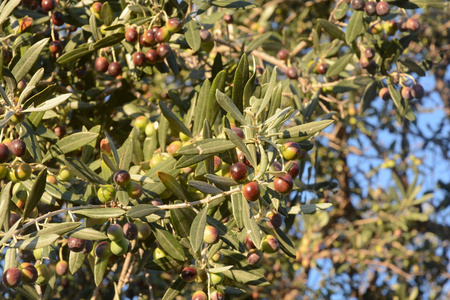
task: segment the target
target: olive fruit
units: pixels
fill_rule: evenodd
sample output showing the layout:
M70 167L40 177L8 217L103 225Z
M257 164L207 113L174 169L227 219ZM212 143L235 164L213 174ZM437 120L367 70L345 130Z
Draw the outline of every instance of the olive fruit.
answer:
M328 69L328 65L324 63L319 63L317 66L317 72L322 75L326 74Z
M372 48L366 48L364 52L364 56L368 59L373 59L375 56L375 50Z
M55 8L55 4L54 0L42 0L41 2L41 6L44 10L48 12L49 11L53 10Z
M245 138L244 133L242 129L238 127L234 127L230 130L235 134L242 140Z
M118 224L113 224L109 226L107 230L107 234L108 238L112 241L119 241L123 239L124 238L123 227Z
M32 284L35 283L38 277L38 273L37 270L33 264L27 262L23 262L19 267L22 273L22 281L26 283Z
M262 262L263 258L263 254L260 250L254 249L250 249L247 255L247 262L251 265L258 265Z
M189 282L193 282L196 278L198 273L196 268L192 267L185 267L182 271L181 273L181 277L184 281Z
M364 9L369 16L372 16L376 14L377 12L376 10L377 2L373 1L370 1L366 3Z
M98 57L95 61L94 66L97 71L103 73L107 71L108 69L109 64L108 60L104 57Z
M223 256L223 254L219 251L217 251L211 258L212 261L215 262L220 262L222 260Z
M166 24L167 29L171 32L174 33L179 32L182 27L182 23L179 19L175 18L172 18L168 20Z
M127 253L129 248L129 244L128 240L124 239L122 239L118 241L112 241L111 244L111 253L117 256L121 256Z
M212 292L210 296L210 300L224 300L225 298L224 294L220 292L216 291L215 291L213 292Z
M151 64L153 64L159 61L160 59L160 58L157 52L153 49L149 49L146 53L146 57L147 61Z
M136 225L138 229L138 239L141 240L145 240L150 237L151 233L151 229L148 223L144 222L138 222Z
M101 185L97 192L97 196L99 200L103 203L105 203L111 201L115 198L116 193L116 189L111 185Z
M163 26L158 29L157 29L154 38L155 36L155 41L158 43L163 43L168 42L171 36L171 32L164 26Z
M242 193L245 199L246 199L253 202L259 199L260 192L260 188L258 183L254 181L251 181L244 185L242 189Z
M75 252L81 252L84 248L86 244L86 241L83 239L73 237L69 237L68 242L68 247L70 251Z
M53 131L56 135L57 137L61 139L62 138L66 135L67 131L65 126L63 125L57 125L53 130Z
M164 43L163 43L159 45L158 46L156 50L156 54L157 53L159 58L162 59L166 58L169 55L170 49L168 45Z
M94 251L95 256L102 259L108 258L111 254L111 246L109 241L104 241L99 243L98 243Z
M93 249L93 242L91 240L87 240L85 241L85 245L84 247L80 253L85 254L89 254Z
M117 62L111 62L108 67L108 74L113 77L116 77L122 74L122 69L121 65Z
M27 163L21 163L15 170L15 176L18 180L23 181L24 181L30 178L32 173L32 169L30 165Z
M98 2L94 2L91 6L91 10L95 13L99 14L101 11L102 7L102 3L97 1Z
M174 141L168 145L166 149L168 154L172 155L173 156L182 146L182 142L180 141Z
M44 264L40 264L36 266L38 277L36 281L36 284L41 286L47 284L50 279L52 274L51 273L50 269L45 265Z
M11 146L11 150L15 156L22 157L26 152L26 146L25 142L21 139L16 139L12 141Z
M292 161L291 165L288 171L287 171L290 176L294 179L295 178L299 175L300 171L300 166L298 162L294 161Z
M137 226L133 223L126 223L123 227L123 231L125 238L129 240L133 240L137 238L138 234L138 230Z
M365 6L365 1L363 0L352 0L352 3L351 4L354 10L363 10Z
M62 260L56 264L56 272L59 276L63 276L67 274L69 269L68 267L68 263L66 261Z
M241 162L238 162L230 166L230 174L233 179L237 181L241 181L247 178L248 173L248 169L246 165L245 164Z
M409 87L403 87L401 91L401 93L402 97L406 100L410 100L414 98L412 95L412 89Z
M132 43L136 43L139 37L137 30L134 28L130 28L126 31L125 35L125 39L129 42Z
M131 181L131 177L128 171L124 170L119 170L114 173L113 178L114 182L120 186L123 187L127 186L130 182Z
M235 21L234 20L233 16L227 13L227 15L226 13L223 17L223 21L224 20L226 24L231 24Z
M376 7L376 11L379 17L380 16L385 16L389 14L390 10L390 5L385 1L381 1L377 3Z
M286 194L292 191L294 183L292 178L289 174L285 174L285 175L279 177L275 177L274 182L273 180L274 189L278 192L282 194Z
M49 48L50 53L54 55L61 53L63 48L62 43L58 40L53 40L55 41L51 41Z
M149 122L149 119L145 116L140 116L135 119L134 126L138 128L141 132L145 131L145 129Z
M125 188L130 198L134 199L138 199L142 196L143 192L143 190L142 186L138 183L134 181L131 181Z
M15 223L17 223L21 217L20 216L20 215L14 212L11 212L10 216L9 225L10 229Z
M152 45L146 41L145 38L145 33L141 35L139 39L139 42L142 47L149 47Z
M413 18L409 18L406 22L406 28L411 31L415 32L416 31L420 28L420 23L417 19Z
M301 150L301 148L299 144L295 142L287 142L283 144L281 148L281 154L282 154L284 159L289 160L294 160L298 158L300 154Z
M245 238L245 244L247 248L247 249L251 250L249 249L255 249L256 247L255 245L248 234L247 234Z
M210 273L210 280L213 285L218 285L222 283L224 279L224 275L220 273Z
M277 58L281 60L287 60L287 58L288 58L290 54L288 50L286 49L282 49L277 52Z
M267 215L268 220L267 223L268 227L273 229L277 229L281 227L283 221L283 217L281 214L272 212L269 212Z
M419 99L419 100L423 98L425 94L425 92L423 86L420 84L417 84L413 85L411 90L411 94L415 99Z
M200 29L199 34L200 34L201 42L201 43L205 44L211 41L212 37L211 33L208 30L204 29Z
M111 149L109 141L107 138L103 138L100 142L100 149L104 152L108 154L111 154Z
M5 286L10 288L14 288L20 285L22 281L22 272L17 268L13 267L8 269L3 273L2 278L2 282Z
M273 253L278 252L278 251L280 247L278 240L273 236L271 235L266 235L263 239L262 241L261 248L263 252L268 253Z
M379 97L385 101L389 100L391 98L389 90L387 87L384 87L380 89L379 93Z
M136 52L133 56L133 63L137 66L144 66L146 62L146 57L144 53L142 52Z
M288 78L291 79L296 79L298 78L298 74L297 70L293 67L289 67L288 69L287 67L286 73L285 73Z
M208 244L214 244L218 242L220 237L218 230L215 227L208 225L205 228L203 237L203 241Z
M207 300L208 298L206 294L202 291L196 291L192 296L191 300Z
M144 32L143 37L144 41L149 45L154 45L156 43L155 36L155 32L151 29L149 29Z
M2 163L7 162L10 156L10 151L7 145L3 143L0 143L0 162Z

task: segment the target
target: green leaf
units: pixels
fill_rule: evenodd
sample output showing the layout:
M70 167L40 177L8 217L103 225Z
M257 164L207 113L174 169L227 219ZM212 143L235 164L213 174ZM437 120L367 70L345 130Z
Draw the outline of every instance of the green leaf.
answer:
M244 204L247 200L243 198L241 193L236 193L238 194L232 194L231 197L231 201L234 218L235 218L237 227L241 229L242 228L244 227L244 220L246 216L245 217L244 210ZM247 206L248 208L248 203Z
M203 241L203 238L206 225L206 220L208 208L208 206L205 206L198 214L193 221L192 225L190 229L190 235L189 239L193 249L196 252L200 252Z
M145 268L147 269L161 271L166 271L171 270L179 266L184 263L181 261L179 261L169 256L168 256L154 260L149 261L145 264Z
M63 55L58 58L56 62L61 65L66 64L68 64L81 58L89 54L91 54L96 50L94 49L93 49L92 45L85 45L65 53Z
M276 142L281 143L288 141L293 141L298 142L303 141L311 137L316 133L324 129L333 123L334 123L334 120L321 120L323 121L318 121L304 124L295 126L284 130L277 135L281 135L281 138Z
M346 16L347 13L349 9L349 5L344 0L337 8L334 13L334 16L336 20L339 20ZM345 40L345 35L344 38L341 40Z
M163 102L159 101L159 105L163 114L167 119L172 128L173 129L174 129L176 133L182 132L188 136L192 138L192 134L189 130L177 116L167 107L165 105Z
M20 4L21 0L9 0L3 8L0 14L0 25L2 25L6 19L10 16L14 9Z
M0 247L1 247L12 237L19 226L21 224L20 220L15 223L2 238L0 241Z
M134 144L135 144L134 140L139 138L139 131L135 126L131 131L127 139L123 144L121 148L118 150L119 162L119 169L126 170L128 170L131 163L134 151Z
M408 103L402 99L401 95L400 94L394 86L394 85L389 82L388 85L388 87L391 98L393 101L397 109L398 113L402 118L405 117L407 109L408 109Z
M31 69L37 60L40 54L49 41L49 38L47 38L35 43L27 50L16 64L11 72L16 80L18 82L24 78Z
M188 182L188 185L206 194L220 194L224 192L220 189L214 186L203 181L193 180L192 180Z
M106 3L103 3L100 14L101 15L101 19L105 25L110 26L113 21L114 17L114 13L112 8L111 7L108 2L104 2Z
M41 298L37 292L35 287L29 284L27 284L23 283L21 287L16 287L15 290L22 295L25 299L32 300L40 300Z
M170 215L172 222L172 224L175 230L178 234L179 235L184 238L188 238L190 233L190 229L194 220L196 216L196 214L192 208L182 208L180 209L171 209L170 211ZM181 201L176 201L175 204L177 203L181 203Z
M197 52L200 48L201 44L201 38L199 32L199 26L196 21L195 19L189 18L188 17L187 21L183 27L184 27L185 37L187 42L193 51L193 52Z
M377 92L378 88L378 84L377 81L373 80L372 82L367 85L364 91L363 97L361 99L361 107L362 109L360 111L361 113L370 106L370 102L376 98L378 94Z
M170 190L174 195L181 199L185 201L190 201L193 199L192 198L189 192L184 189L176 179L171 175L167 173L158 170L157 175L166 188Z
M345 33L336 25L324 19L319 19L318 21L321 27L329 34L333 37L341 40L345 41Z
M213 174L206 174L205 177L211 182L218 185L228 187L238 185L238 182L237 182L231 178L224 177Z
M183 147L176 152L183 155L197 155L216 154L232 149L236 147L234 143L228 140L215 138L213 139L206 139L199 141L193 143Z
M62 223L56 223L44 224L45 228L39 231L33 233L29 235L30 239L32 237L49 235L51 234L62 235L79 227L83 223L79 222L64 222Z
M318 203L316 204L308 204L298 205L287 208L289 214L313 214L319 211L325 210L333 206L332 205L331 203Z
M216 99L220 106L231 115L234 119L242 124L247 124L247 123L244 117L236 106L230 98L225 94L218 90L216 90Z
M272 97L272 94L276 84L277 76L277 67L275 67L272 72L269 82L269 83L267 87L266 92L259 108L256 114L256 115L260 115L264 110L268 109L270 101Z
M23 107L25 109L34 104L34 108L35 107L41 104L58 90L58 88L57 84L53 84L53 85L48 86L43 90L36 94L31 97L24 102Z
M327 77L332 77L338 75L343 71L344 71L346 67L351 61L354 54L352 52L341 57L332 65L331 65L326 74Z
M260 229L254 218L251 216L250 212L250 208L247 201L244 198L241 204L241 205L243 212L242 214L243 218L244 227L246 228L246 231L257 248L259 249L261 244L261 238Z
M161 229L157 227L154 227L154 232L156 239L159 243L165 252L167 253L175 259L182 261L186 261L186 257L184 253L183 248L176 238L169 232L167 230Z
M209 2L210 4L214 6L232 9L248 9L257 7L258 6L254 3L238 0L214 0Z
M242 270L235 269L231 269L223 272L224 275L232 280L246 285L265 286L270 285L270 284L264 277L256 275L252 273Z
M414 61L410 59L406 58L402 58L404 59L400 59L399 62L406 67L407 67L409 72L414 72L418 74L420 76L426 76L426 74L425 70L421 67Z
M44 168L38 175L35 180L33 184L33 186L29 194L29 196L25 204L23 216L24 220L28 217L31 212L38 204L45 190L46 185L47 169L48 168Z
M214 79L210 88L207 100L205 107L206 107L206 111L205 118L209 123L210 124L214 124L216 118L220 110L220 106L218 104L216 100L216 91L218 90L222 92L224 91L225 87L226 79L226 75L227 75L225 70L221 70Z
M172 284L170 288L167 290L162 299L163 300L171 300L176 298L181 292L186 285L188 283L185 281L179 276Z
M75 230L69 233L68 236L69 236L82 239L94 241L99 240L103 240L107 239L107 237L105 233L99 231L92 228L88 228L82 227L84 228L78 228Z
M224 128L226 134L230 140L237 148L243 152L245 156L253 167L256 168L257 164L256 160L242 140L231 130L227 128Z
M286 234L279 228L275 230L273 228L271 231L272 233L280 243L280 247L285 253L287 255L293 258L296 258L296 250L292 242Z
M249 53L254 50L258 48L263 45L263 43L267 41L272 35L272 32L266 32L255 38L248 44L246 48L246 52ZM240 83L245 84L246 81ZM248 63L247 61L247 65L248 67Z
M71 158L67 158L65 159L66 165L71 173L75 176L83 178L87 180L92 183L102 184L106 184L106 182L97 174L85 164L81 161L78 159Z
M116 218L121 216L125 214L127 212L122 209L118 208L112 208L107 207L103 208L94 208L90 209L86 208L73 211L76 214L88 217L94 219L101 219Z
M133 207L127 212L127 216L133 218L141 218L155 213L161 211L161 209L153 205L149 204L140 204L138 205Z
M55 234L51 234L47 235L39 236L20 241L14 244L12 247L21 249L22 250L32 250L45 247L50 245L54 243L59 237L59 235Z
M364 20L364 11L354 11L347 26L345 35L347 44L351 44L357 37L365 31L365 28L363 20Z
M12 182L10 181L2 188L0 198L0 229L4 228L6 232L6 225L9 224L10 213L9 208L9 203L11 199Z
M104 277L107 267L109 261L109 257L101 259L102 258L95 257L94 274L94 279L96 286L99 286L101 283Z
M28 112L45 112L50 110L61 104L67 100L72 94L68 93L70 94L67 94L61 95L49 100L44 101L40 106L33 108L35 107L30 107L22 111L25 113Z
M69 271L73 274L82 266L84 261L86 257L85 253L84 255L83 253L70 251L69 258Z
M179 168L189 167L194 165L214 155L215 154L202 154L200 155L183 155L178 161L175 166L176 168L181 169Z
M53 157L59 156L59 155L68 153L72 151L76 150L89 143L96 139L99 135L97 133L87 132L78 132L65 137L54 144L42 160L43 162L47 161Z
M211 84L209 80L205 80L201 86L200 90L196 99L196 101L193 105L195 109L194 114L194 118L193 133L196 137L198 135L203 125L203 120L210 120L207 116L208 112L207 108L208 104L208 95L211 89ZM214 103L216 101L214 97Z
M114 46L124 40L124 33L115 33L111 35L110 35L99 40L93 44L93 48L96 50L103 48Z
M417 5L417 6L425 8L429 7L442 8L448 7L448 4L446 0L409 0L409 2L411 2ZM395 1L398 2L400 1ZM406 1L401 1L404 2Z

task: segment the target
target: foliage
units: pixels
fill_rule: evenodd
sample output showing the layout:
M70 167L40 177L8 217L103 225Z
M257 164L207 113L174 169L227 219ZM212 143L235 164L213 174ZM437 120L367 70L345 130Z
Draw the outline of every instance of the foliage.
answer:
M334 294L364 298L445 298L448 293L448 224L437 221L448 205L448 183L440 182L440 193L447 191L442 202L431 190L424 190L424 176L430 173L413 153L412 137L422 140L425 152L431 148L447 159L449 102L444 75L449 60L444 55L448 33L448 2L437 0L388 1L389 12L370 12L368 1L365 10L348 1L190 1L55 1L11 0L0 3L0 86L2 111L0 145L0 237L3 297L21 296L28 299L92 298L187 299L201 289L212 299L246 299L250 297L265 299L327 298ZM419 123L431 91L419 78L436 71L437 86L446 114L431 138ZM391 182L376 186L385 175ZM21 280L11 277L21 268ZM387 132L394 136L390 145Z

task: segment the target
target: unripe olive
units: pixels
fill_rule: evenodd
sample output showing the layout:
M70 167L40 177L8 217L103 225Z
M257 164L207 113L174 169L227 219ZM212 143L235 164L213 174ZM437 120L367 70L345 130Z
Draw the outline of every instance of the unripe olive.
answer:
M8 167L7 169L6 165L2 164L0 164L0 179L2 179L6 176L8 172Z
M23 262L19 267L22 273L22 278L23 282L31 284L35 283L38 277L38 273L37 270L33 264L27 262Z
M30 178L32 173L32 171L31 166L27 163L21 163L17 168L15 171L15 175L18 180L23 181L24 181Z
M145 131L146 126L149 124L149 119L145 116L140 116L135 119L134 126L138 128L141 132Z
M50 279L52 274L51 273L50 269L45 265L44 264L40 264L36 266L38 277L35 283L41 286L47 284Z
M56 265L56 272L59 276L63 276L67 274L69 270L67 261L61 260Z
M261 248L262 251L268 253L275 253L279 251L280 246L278 241L274 236L270 235L266 235L263 239L262 241Z
M211 258L212 261L215 262L220 262L222 260L223 256L223 254L219 251L217 251Z
M164 26L163 26L158 29L157 30L155 34L155 41L158 43L163 43L168 42L171 36L171 32Z
M116 189L111 185L101 185L97 192L97 196L99 200L103 203L105 203L111 201L115 198L116 193Z
M163 250L161 248L157 247L157 249L156 247L153 253L153 259L159 259L167 256L167 253Z
M224 279L224 275L219 273L210 273L210 279L212 284L214 285L218 285L222 283Z
M186 267L182 270L181 275L182 279L187 282L192 282L196 279L197 275L197 269L193 267Z
M285 142L281 148L281 152L283 156L284 159L289 160L293 160L297 158L300 154L301 148L299 144L294 142Z
M75 252L81 252L84 248L86 244L86 241L83 239L73 237L69 237L68 242L68 247L70 251Z
M182 142L180 141L174 141L168 145L166 151L167 149L168 154L172 155L173 156L182 146Z
M73 174L71 173L67 167L62 167L64 168L61 168L58 175L58 179L62 181L68 181L73 178Z
M22 272L17 268L13 267L8 269L3 273L2 278L2 282L5 286L10 288L14 288L20 285L22 281Z
M125 170L119 170L114 173L113 178L114 182L120 186L123 187L127 186L130 182L131 181L131 177L129 173Z
M208 225L205 228L203 237L203 241L206 243L210 244L214 244L218 242L220 237L220 235L218 231L215 227Z
M136 225L138 229L138 239L141 240L145 240L150 237L151 233L151 229L148 223L144 222L138 222Z
M123 239L124 237L123 228L118 224L113 224L109 226L107 230L107 234L108 238L112 241L119 241Z
M127 240L123 238L122 240L116 241L111 242L111 253L117 256L121 256L127 253L129 248L129 244L128 240Z
M95 247L94 254L99 258L103 259L108 258L111 254L111 246L109 241L105 241L101 242Z
M131 181L125 188L130 198L134 199L138 199L142 196L143 192L143 187L138 183L134 181Z
M137 238L138 234L138 230L137 226L133 223L126 223L123 227L123 231L125 238L129 240L133 240Z

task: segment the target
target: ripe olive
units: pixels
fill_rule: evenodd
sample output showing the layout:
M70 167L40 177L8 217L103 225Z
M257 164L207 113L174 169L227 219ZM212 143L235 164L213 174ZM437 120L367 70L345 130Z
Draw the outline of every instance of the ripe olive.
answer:
M197 269L193 267L186 267L182 270L181 275L182 279L187 282L192 282L196 279L197 275Z
M64 24L65 20L64 16L61 12L57 11L52 14L52 23L57 26L62 26Z
M286 71L286 76L290 79L296 79L298 78L298 74L296 69L293 67L289 67Z
M249 201L253 202L259 199L260 192L260 188L258 183L254 181L251 181L244 185L242 189L242 193L245 199L246 199Z
M351 4L354 10L363 10L365 6L365 1L363 0L352 0L352 3Z
M122 68L120 64L121 63L115 62L111 62L108 67L108 74L113 77L116 77L122 74Z
M273 253L278 252L278 251L280 247L278 240L273 236L271 235L266 235L263 239L262 241L261 248L263 252L268 253Z
M99 243L98 243L94 251L95 256L102 259L108 258L111 254L111 246L109 241L104 241Z
M203 237L203 241L206 243L210 244L214 244L218 242L220 237L220 235L218 231L215 227L208 225L205 228Z
M254 249L250 249L247 255L247 262L251 265L258 265L262 262L263 258L263 254L260 250Z
M133 63L137 66L144 66L146 62L146 57L144 53L140 52L136 52L133 56Z
M247 178L248 173L248 169L246 165L244 163L238 162L230 166L230 174L233 179L237 181L241 181Z
M136 43L139 37L137 30L134 28L130 28L126 31L125 35L125 39L129 42L132 43Z
M282 194L286 194L292 191L294 183L292 177L288 174L283 175L285 176L276 177L273 182L274 188L277 191Z
M379 93L379 97L385 101L389 100L391 98L389 90L387 87L384 87L380 89Z
M119 170L114 173L113 178L114 182L120 186L124 187L130 183L131 179L130 173L125 170Z
M42 0L41 3L41 7L46 11L50 11L54 9L55 8L55 4L54 0Z
M83 239L73 237L69 237L68 242L68 247L70 251L75 252L81 252L84 248L86 244L86 241Z
M36 281L38 277L38 273L37 270L33 264L27 262L23 262L19 267L22 273L22 278L23 282L27 283L32 284Z
M108 60L104 57L98 57L95 61L95 69L99 72L103 73L107 71L108 69L109 64Z
M133 223L126 223L123 227L123 231L125 238L129 240L133 240L137 238L138 234L138 230L137 226Z
M56 265L56 272L59 276L63 276L67 274L69 270L67 261L61 260Z
M17 268L13 267L8 269L3 273L2 278L2 282L5 286L10 288L14 288L20 285L22 281L22 272Z

